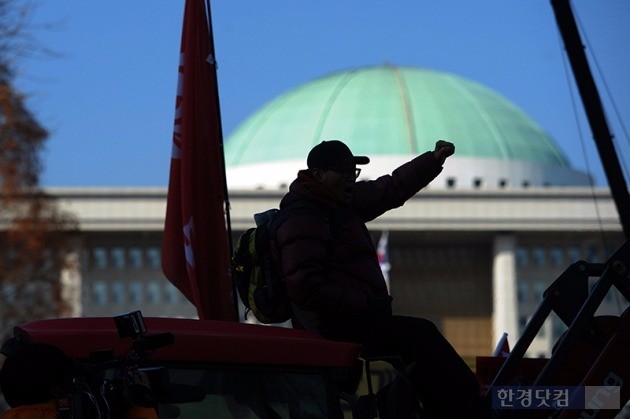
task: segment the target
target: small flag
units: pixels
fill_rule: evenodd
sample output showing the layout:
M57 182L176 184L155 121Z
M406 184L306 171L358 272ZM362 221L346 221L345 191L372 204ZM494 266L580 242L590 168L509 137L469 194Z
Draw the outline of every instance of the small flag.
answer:
M388 231L383 231L379 240L377 247L377 255L380 267L387 286L388 294L390 291L390 287L389 274L390 266L388 254Z
M493 353L494 358L495 357L509 357L510 354L510 350L508 340L508 334L504 332L498 343Z

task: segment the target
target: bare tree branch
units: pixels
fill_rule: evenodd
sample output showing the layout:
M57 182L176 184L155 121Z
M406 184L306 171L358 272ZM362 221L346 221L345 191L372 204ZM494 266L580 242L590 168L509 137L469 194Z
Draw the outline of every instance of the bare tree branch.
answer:
M72 216L61 211L57 202L40 188L39 179L42 168L40 153L47 137L47 132L28 109L24 95L17 91L14 84L17 63L34 52L44 50L29 32L27 24L33 9L32 3L15 0L0 0L0 341L5 341L14 326L25 321L68 314L67 302L63 299L62 270L71 268L69 255L77 247L76 222Z

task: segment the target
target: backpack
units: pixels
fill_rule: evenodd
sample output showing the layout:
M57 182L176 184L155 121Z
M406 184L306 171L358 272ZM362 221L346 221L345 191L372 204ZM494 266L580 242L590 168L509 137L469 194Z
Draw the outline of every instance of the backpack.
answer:
M250 310L257 320L264 324L281 323L291 319L293 312L292 305L288 295L286 282L274 263L271 250L271 241L275 239L276 233L281 224L289 218L305 211L317 212L316 208L307 201L299 201L283 209L270 209L254 216L257 226L246 230L239 238L234 249L231 269L232 277L235 282L239 296L246 309L245 318Z

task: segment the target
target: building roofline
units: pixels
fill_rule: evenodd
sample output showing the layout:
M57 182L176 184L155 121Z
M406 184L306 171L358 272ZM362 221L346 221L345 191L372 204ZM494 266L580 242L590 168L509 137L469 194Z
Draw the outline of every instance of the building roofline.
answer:
M368 224L368 228L414 231L469 231L473 232L520 231L621 231L618 216L608 188L591 189L587 187L533 188L525 189L485 190L462 190L426 189L412 198L404 205L387 213ZM51 187L44 190L58 199L62 208L76 215L80 230L105 232L136 231L162 232L166 207L167 187ZM232 230L239 231L254 226L253 214L278 206L279 202L285 191L258 191L235 190L230 193Z

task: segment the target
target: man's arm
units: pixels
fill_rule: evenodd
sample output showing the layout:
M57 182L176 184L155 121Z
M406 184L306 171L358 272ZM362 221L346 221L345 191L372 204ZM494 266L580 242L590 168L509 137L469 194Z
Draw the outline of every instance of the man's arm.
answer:
M382 176L373 181L359 182L355 185L353 204L364 221L369 221L381 215L388 210L402 206L406 201L427 185L441 173L444 161L454 153L455 147L452 143L442 140L438 140L433 151L429 151L415 158L399 167L390 175Z

